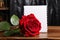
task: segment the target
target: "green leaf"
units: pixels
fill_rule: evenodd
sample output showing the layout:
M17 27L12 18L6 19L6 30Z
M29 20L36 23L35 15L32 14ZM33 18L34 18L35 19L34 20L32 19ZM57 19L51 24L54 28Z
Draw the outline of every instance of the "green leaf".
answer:
M13 30L6 31L2 34L5 36L9 36L17 34L20 34L20 30L19 29L15 29Z
M12 25L18 25L19 23L19 18L15 15L13 15L10 20Z
M4 21L5 22L0 22L0 31L10 30L10 24L8 22Z
M5 36L11 36L13 33L13 31L6 31L2 34Z

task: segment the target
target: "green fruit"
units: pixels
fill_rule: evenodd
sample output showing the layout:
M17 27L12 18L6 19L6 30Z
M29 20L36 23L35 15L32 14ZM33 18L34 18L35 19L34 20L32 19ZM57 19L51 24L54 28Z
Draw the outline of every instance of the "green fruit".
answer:
M8 22L4 21L2 22L0 22L0 31L10 30L10 24Z
M15 15L13 15L10 20L12 25L18 25L19 23L19 18Z

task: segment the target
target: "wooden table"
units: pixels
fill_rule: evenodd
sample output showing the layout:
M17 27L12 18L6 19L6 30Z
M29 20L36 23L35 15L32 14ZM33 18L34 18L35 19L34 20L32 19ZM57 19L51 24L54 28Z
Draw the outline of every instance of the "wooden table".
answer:
M60 26L48 26L48 33L42 32L44 33L41 33L35 37L13 37L15 36L11 37L3 37L1 34L3 33L0 33L0 39L42 39L46 40L44 39L53 40L60 40Z
M18 36L6 37L3 36L3 32L0 32L0 39L7 39L5 40L10 39L10 40L13 39L47 39L47 32L42 32L38 35L34 37L18 37ZM18 26L15 27L10 29L12 30L16 28L18 28Z
M59 39L60 40L60 26L49 26L48 29L48 39L53 39L58 40Z
M0 39L47 39L47 33L40 33L40 35L38 35L35 37L0 37Z

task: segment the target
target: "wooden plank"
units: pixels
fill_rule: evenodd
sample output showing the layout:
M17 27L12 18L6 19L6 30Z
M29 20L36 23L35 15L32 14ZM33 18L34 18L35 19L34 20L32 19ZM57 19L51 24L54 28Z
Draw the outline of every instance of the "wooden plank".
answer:
M60 39L60 26L49 26L48 29L48 39Z
M8 8L0 8L0 10L8 10Z

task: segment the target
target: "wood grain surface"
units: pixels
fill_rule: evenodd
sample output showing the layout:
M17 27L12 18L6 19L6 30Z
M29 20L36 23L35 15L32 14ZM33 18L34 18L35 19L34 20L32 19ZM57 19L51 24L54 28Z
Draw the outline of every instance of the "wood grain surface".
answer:
M0 32L0 39L6 39L4 40L11 39L9 40L20 39L42 39L46 40L44 39L49 40L60 40L60 26L48 26L48 33L42 32L44 33L41 33L38 35L34 37L20 37L14 36L16 37L12 36L14 37L3 37L2 33L3 34L4 33Z
M59 39L60 40L60 26L49 26L48 29L48 39L57 39L58 40Z
M37 35L34 37L20 37L16 36L4 37L3 32L5 31L1 32L0 30L0 39L47 39L48 35L47 37L47 32L42 32L38 35ZM16 27L11 27L11 31L12 30L16 28L18 28L18 26L14 26Z

